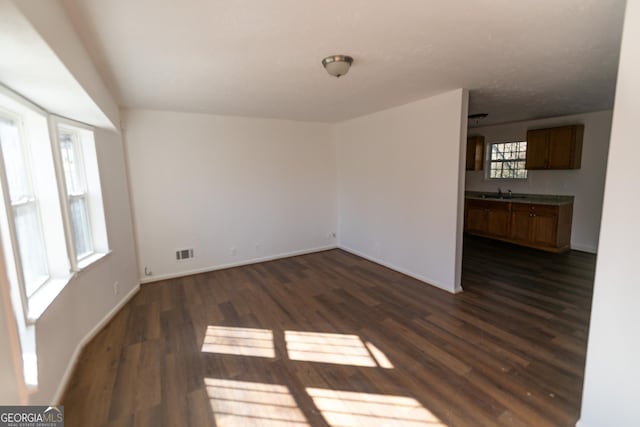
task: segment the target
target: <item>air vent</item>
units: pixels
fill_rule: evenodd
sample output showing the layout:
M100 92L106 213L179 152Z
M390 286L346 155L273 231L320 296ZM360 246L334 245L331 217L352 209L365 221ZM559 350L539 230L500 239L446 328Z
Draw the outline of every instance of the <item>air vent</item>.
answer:
M182 260L189 259L194 257L194 253L193 249L184 249L180 250L176 250L176 259L178 260Z

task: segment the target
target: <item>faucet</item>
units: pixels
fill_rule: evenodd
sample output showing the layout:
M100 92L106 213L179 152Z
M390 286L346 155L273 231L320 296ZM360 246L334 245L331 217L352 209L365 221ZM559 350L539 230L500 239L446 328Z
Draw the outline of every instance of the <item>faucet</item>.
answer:
M499 198L502 198L502 191L500 187L498 187L498 194Z
M509 188L508 193L508 194L507 198L510 199L512 198L513 194L511 190Z

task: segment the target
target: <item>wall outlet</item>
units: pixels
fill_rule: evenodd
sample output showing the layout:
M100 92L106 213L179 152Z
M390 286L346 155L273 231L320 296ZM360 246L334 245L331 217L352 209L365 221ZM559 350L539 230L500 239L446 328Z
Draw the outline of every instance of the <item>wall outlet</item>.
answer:
M329 232L329 237L330 239L334 239L336 238L336 234L335 232L331 232L330 234Z
M144 275L147 276L152 276L153 274L153 272L151 270L150 271L146 265L144 268Z
M255 251L256 253L260 251L260 245L261 247L260 243L255 243Z
M119 282L117 281L115 281L113 285L114 296L119 294Z
M237 249L235 247L231 247L233 248L230 248L230 255L232 256L236 256L237 252Z

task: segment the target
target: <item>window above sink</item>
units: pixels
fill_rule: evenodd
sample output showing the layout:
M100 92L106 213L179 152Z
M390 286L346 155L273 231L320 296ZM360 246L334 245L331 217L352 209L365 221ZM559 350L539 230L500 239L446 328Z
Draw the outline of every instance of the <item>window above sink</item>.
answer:
M527 179L527 169L525 168L527 148L527 141L517 141L511 142L492 143L489 147L489 156L488 179Z

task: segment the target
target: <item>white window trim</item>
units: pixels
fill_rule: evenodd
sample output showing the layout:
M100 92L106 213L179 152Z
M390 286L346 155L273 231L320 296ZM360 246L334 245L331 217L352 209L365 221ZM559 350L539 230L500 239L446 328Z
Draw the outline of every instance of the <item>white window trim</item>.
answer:
M74 141L74 149L81 165L83 183L85 187L85 192L80 195L69 195L67 188L58 132L59 128L66 129L73 132L77 129L87 130L93 133L94 128L85 124L55 115L49 115L49 124L56 174L60 197L60 201L67 244L67 250L72 272L80 272L112 251L103 252L97 251L94 245L93 236L90 232L90 237L92 241L92 251L80 258L77 257L72 229L69 202L72 197L84 197L87 208L89 205L88 194L84 154L79 140ZM92 230L91 215L87 211L87 218L90 230Z
M38 221L41 222L40 211L37 201L34 197L27 200L12 204L7 179L4 173L0 173L0 183L4 200L5 214L8 219L8 228L9 234L8 238L11 245L13 263L16 270L16 277L19 293L23 308L22 312L25 322L29 323L28 320L28 314L30 298L43 288L50 279L49 273L42 277L42 281L31 295L27 295L27 290L17 236L15 221L14 208L22 204L33 203L37 214ZM27 141L27 135L25 131L22 118L18 115L5 109L0 109L0 115L16 123L24 150L23 155L26 163L25 166L28 170L27 176L30 182L31 191L34 191L33 183L33 179L30 168L30 151ZM2 151L0 149L0 164L4 164L4 159ZM49 259L46 251L46 247L44 247L45 259ZM39 224L41 233L43 224ZM32 108L27 103L27 108Z

